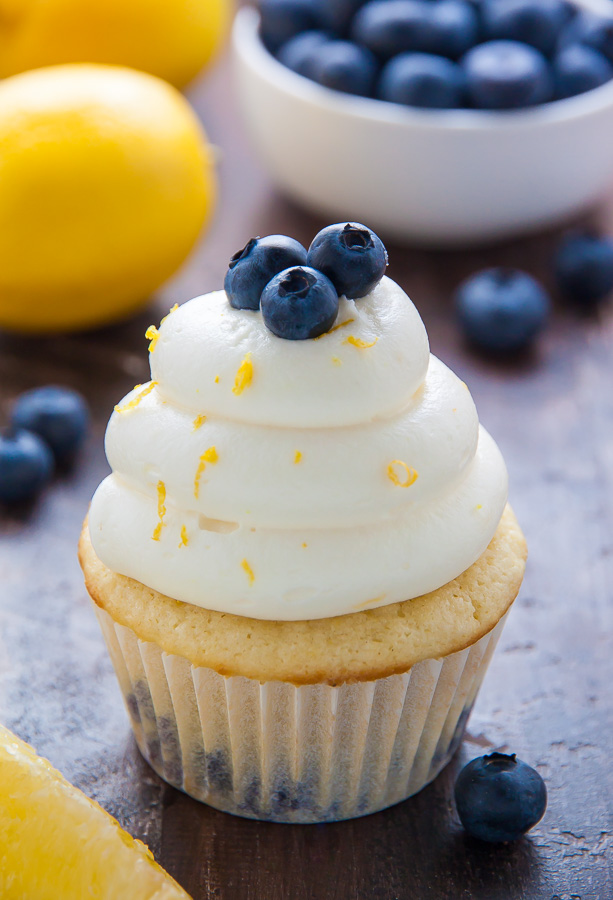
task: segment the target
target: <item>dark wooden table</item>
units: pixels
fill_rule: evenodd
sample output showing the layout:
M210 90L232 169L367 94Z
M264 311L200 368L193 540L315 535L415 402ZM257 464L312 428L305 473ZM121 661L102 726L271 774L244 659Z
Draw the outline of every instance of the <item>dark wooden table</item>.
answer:
M284 232L307 243L324 222L305 215L277 196L254 159L236 113L226 62L191 94L213 141L220 147L221 203L214 226L180 275L163 290L155 306L134 322L96 333L37 341L0 337L0 412L4 414L19 391L49 382L71 385L85 392L93 408L94 431L82 461L73 474L60 479L32 511L0 515L0 720L28 741L134 834L147 842L159 860L197 900L524 900L609 900L613 895L610 743L612 739L613 675L611 632L613 589L613 314L610 306L596 318L582 318L558 305L549 330L533 354L504 365L474 356L463 344L451 315L450 295L458 280L482 265L517 264L547 280L555 233L478 252L433 253L390 246L390 274L408 291L423 315L434 350L469 383L483 421L498 441L510 467L511 498L528 539L531 554L526 582L508 623L472 717L466 741L456 760L421 794L392 809L364 819L324 826L286 826L245 821L214 811L164 785L139 756L95 619L87 602L75 553L80 524L92 492L108 470L101 441L112 406L134 383L148 379L145 328L173 303L220 286L230 254L254 233ZM492 748L513 751L539 769L548 784L549 807L544 819L528 837L511 846L486 846L465 837L452 803L452 783L459 765ZM597 215L613 227L613 196Z

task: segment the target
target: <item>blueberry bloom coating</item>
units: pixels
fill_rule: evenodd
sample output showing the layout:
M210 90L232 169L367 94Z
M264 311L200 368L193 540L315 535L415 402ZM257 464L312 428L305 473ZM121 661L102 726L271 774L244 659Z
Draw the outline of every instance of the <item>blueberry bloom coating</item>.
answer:
M429 54L408 53L399 55L388 62L382 71L378 92L381 99L405 105L428 108L448 108L461 107L464 103L466 92L466 80L463 70L456 64L445 58Z
M317 337L331 328L338 314L338 295L333 285L327 277L317 270L304 266L298 266L285 270L274 277L269 283L262 294L261 309L265 324L278 337L290 340L304 340Z
M323 31L307 31L295 36L282 45L277 55L278 60L284 65L293 71L308 78L313 78L313 67L316 51L328 41L329 37Z
M377 60L369 50L349 41L336 40L323 43L314 51L311 69L313 79L325 87L346 93L364 96L372 96L378 69Z
M224 287L231 305L237 309L259 310L261 294L268 282L278 273L291 266L305 264L307 255L305 248L298 241L283 235L271 235L263 238L258 237L250 239L247 244L232 257L224 281Z
M572 234L565 237L558 247L554 263L557 282L561 293L568 299L581 305L592 306L607 297L613 290L613 239L589 234Z
M539 773L513 755L493 753L474 760L462 769L457 779L455 787L455 801L459 817L466 831L472 836L488 842L504 842L516 840L539 822L544 814L547 803L546 787Z
M358 223L337 223L329 226L320 231L313 240L308 251L307 263L325 274L333 284L339 295L344 295L352 299L357 299L369 293L383 277L388 263L387 251L378 236L367 227Z
M53 455L46 443L36 434L23 430L10 429L0 434L0 503L16 503L30 500L37 496L49 482L53 473Z
M551 70L545 57L533 47L518 42L498 40L484 43L473 48L464 56L462 62L466 74L469 97L474 107L486 109L510 109L536 105L551 99L553 92L553 80Z
M12 412L11 423L15 428L28 430L40 436L50 448L59 466L71 464L87 436L90 418L87 403L81 394L71 389L50 385L28 391L20 396L16 402Z
M495 268L480 272L467 279L457 290L455 300L457 314L463 331L468 340L482 349L493 352L512 352L526 347L543 329L549 316L550 300L544 289L536 280L526 273L518 270Z
M276 52L280 46L293 37L302 32L319 28L321 23L321 3L316 0L259 0L259 7L261 19L260 30L261 37L264 43L271 52Z

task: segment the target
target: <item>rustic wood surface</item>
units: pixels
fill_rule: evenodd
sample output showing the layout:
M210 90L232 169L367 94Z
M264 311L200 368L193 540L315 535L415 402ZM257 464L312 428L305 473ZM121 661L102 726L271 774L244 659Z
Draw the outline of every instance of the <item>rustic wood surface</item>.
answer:
M424 317L433 349L469 383L483 421L499 443L510 467L512 503L527 535L531 554L526 582L507 625L469 725L466 741L455 762L423 793L388 811L358 821L322 826L289 826L255 823L216 812L165 786L138 755L99 630L85 595L75 553L80 524L93 490L108 470L101 443L111 406L135 383L148 378L144 328L172 304L221 285L229 255L255 233L287 232L306 243L324 222L307 216L276 195L253 157L234 107L227 62L223 62L191 95L213 141L220 147L221 202L215 224L188 264L148 311L135 321L99 332L40 341L0 337L0 413L4 416L19 391L49 382L71 385L86 393L94 413L93 435L74 473L61 477L33 509L0 513L0 720L30 742L88 794L98 800L135 835L147 841L161 862L197 900L461 900L607 900L613 896L611 799L613 784L610 756L613 668L610 642L613 592L613 315L609 306L598 317L582 318L557 303L552 325L534 353L504 365L472 354L462 343L451 313L450 295L458 280L480 266L496 264L519 265L547 280L555 233L482 251L440 253L390 246L390 274L408 290ZM451 802L453 778L460 764L491 748L511 750L538 768L547 782L550 803L545 818L528 837L511 846L489 847L464 836ZM596 215L613 226L613 197Z

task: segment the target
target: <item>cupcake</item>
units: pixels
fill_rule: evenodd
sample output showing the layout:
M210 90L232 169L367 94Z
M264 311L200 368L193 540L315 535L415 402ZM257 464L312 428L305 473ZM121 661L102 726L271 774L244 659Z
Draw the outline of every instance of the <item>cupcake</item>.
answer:
M507 502L507 472L497 445L481 426L467 386L430 352L426 332L414 304L385 273L387 255L378 237L363 225L345 223L322 230L308 251L281 235L252 241L232 258L224 289L184 303L148 332L152 381L136 388L116 406L107 430L106 451L113 472L97 489L80 540L80 560L141 752L166 782L219 809L251 818L298 823L332 821L372 813L407 798L433 780L455 752L508 611L519 590L527 555L523 535Z

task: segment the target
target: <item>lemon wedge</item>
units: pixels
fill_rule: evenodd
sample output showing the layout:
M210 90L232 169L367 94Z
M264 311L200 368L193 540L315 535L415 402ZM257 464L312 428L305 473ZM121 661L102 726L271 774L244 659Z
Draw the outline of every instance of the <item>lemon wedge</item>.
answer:
M32 748L0 725L0 897L7 900L128 900L189 900L189 896L156 862L146 846L126 833L110 815L67 781L49 762L36 755Z

